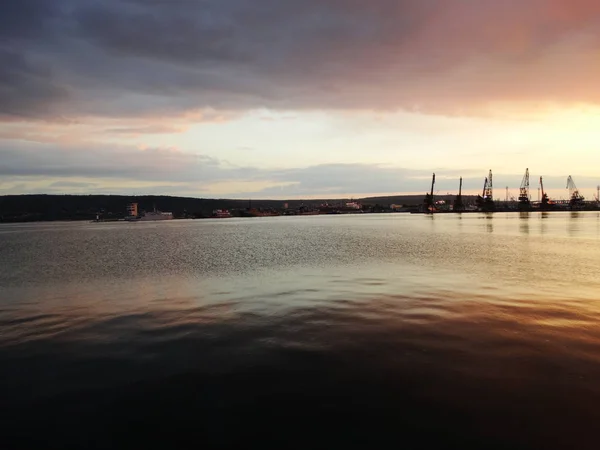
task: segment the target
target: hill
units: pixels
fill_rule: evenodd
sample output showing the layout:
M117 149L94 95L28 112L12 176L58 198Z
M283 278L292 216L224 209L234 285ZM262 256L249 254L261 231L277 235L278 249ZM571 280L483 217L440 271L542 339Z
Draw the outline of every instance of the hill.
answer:
M138 202L140 210L151 210L155 208L164 211L171 211L176 218L189 217L209 217L215 209L244 210L250 207L281 210L286 202L289 208L296 209L302 205L315 207L324 203L341 203L348 199L275 200L206 199L200 198L164 196L81 195L37 195L14 195L0 196L0 222L52 221L59 220L93 220L99 212L105 217L119 218L123 217L127 203ZM400 195L402 196L372 197L357 200L364 205L387 207L391 204L418 205L423 202L423 195ZM449 196L435 197L451 201L455 197Z

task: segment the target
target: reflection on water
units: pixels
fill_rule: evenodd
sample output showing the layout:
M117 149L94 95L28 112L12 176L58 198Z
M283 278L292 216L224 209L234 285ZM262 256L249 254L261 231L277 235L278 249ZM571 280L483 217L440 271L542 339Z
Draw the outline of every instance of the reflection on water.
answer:
M575 237L578 233L580 229L580 225L579 220L581 217L581 213L578 211L571 211L570 213L570 217L568 223L568 230L570 235Z
M482 222L481 223L481 227L488 233L493 233L494 231L494 220L493 222L494 214L492 213L482 213L477 215L477 219Z
M390 443L411 448L596 448L600 367L599 242L598 213L531 213L523 214L383 215L208 221L175 221L165 224L57 224L0 226L0 254L6 263L0 267L0 390L5 440L9 447L177 447L200 441L203 447L239 447L251 441L301 449L321 444L332 448Z
M548 224L547 226L547 221L550 217L550 213L546 211L543 211L539 213L541 221L540 224L540 234L543 235L547 234Z
M521 234L528 235L530 231L529 225L531 214L529 211L520 211L519 214L520 222L519 222Z

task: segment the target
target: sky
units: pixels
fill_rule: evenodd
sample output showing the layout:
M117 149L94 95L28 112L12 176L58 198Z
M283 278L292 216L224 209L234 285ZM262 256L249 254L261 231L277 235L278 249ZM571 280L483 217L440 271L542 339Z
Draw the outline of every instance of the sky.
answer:
M211 198L332 198L427 192L433 171L437 175L436 193L456 192L462 175L466 193L480 192L489 169L493 169L496 197L516 196L526 167L531 171L532 198L536 199L539 176L547 189L555 198L567 197L566 180L570 174L586 198L594 198L600 177L600 4L598 0L149 0L5 0L0 3L0 194L51 193L161 194Z

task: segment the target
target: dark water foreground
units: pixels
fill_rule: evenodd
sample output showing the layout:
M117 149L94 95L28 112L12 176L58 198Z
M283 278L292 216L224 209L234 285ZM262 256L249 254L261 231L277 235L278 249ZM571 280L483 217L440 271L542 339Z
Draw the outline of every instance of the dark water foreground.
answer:
M391 446L403 448L596 448L600 415L600 220L597 213L568 213L549 216L508 214L436 217L392 215L382 216L285 218L144 224L62 224L0 227L0 377L2 448L129 448L224 447L333 448Z

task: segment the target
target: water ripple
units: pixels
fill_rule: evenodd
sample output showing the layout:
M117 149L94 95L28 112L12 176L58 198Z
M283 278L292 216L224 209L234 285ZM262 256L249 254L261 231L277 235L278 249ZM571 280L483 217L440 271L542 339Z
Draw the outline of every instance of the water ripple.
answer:
M461 217L385 216L275 220L231 222L228 226L199 221L148 227L82 224L0 229L0 253L6 263L0 269L0 388L3 435L9 447L48 448L183 447L193 442L210 447L237 448L259 441L282 448L402 446L410 448L596 448L596 424L600 418L600 320L597 215L557 215L547 219L504 215L485 217L474 214Z

